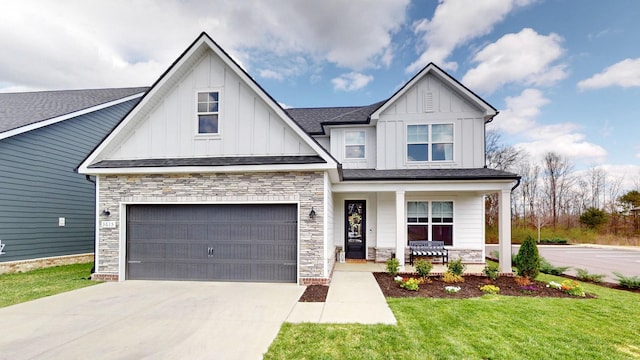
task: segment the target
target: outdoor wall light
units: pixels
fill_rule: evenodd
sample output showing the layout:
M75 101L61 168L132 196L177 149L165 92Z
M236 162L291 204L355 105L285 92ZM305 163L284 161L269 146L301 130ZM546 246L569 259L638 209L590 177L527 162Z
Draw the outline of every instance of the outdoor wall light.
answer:
M309 218L311 219L315 219L316 215L316 213L313 207L312 208L309 214Z
M110 216L111 212L110 214L110 211L105 209L106 210L102 210L100 214L102 216Z

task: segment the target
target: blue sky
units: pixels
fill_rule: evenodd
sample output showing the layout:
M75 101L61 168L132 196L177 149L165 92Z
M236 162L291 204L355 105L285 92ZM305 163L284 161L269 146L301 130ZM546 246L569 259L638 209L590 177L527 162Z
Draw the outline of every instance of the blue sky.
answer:
M407 0L347 1L334 0L318 1L289 0L269 1L129 1L121 0L94 2L67 0L57 2L26 0L0 3L0 46L7 55L0 56L0 92L150 85L202 31L206 31L226 50L281 104L294 107L365 105L387 98L431 60L501 111L491 127L501 132L503 141L527 151L535 160L551 149L572 160L579 171L598 165L614 179L624 178L624 188L640 187L640 31L640 1L630 0L483 0L411 1Z

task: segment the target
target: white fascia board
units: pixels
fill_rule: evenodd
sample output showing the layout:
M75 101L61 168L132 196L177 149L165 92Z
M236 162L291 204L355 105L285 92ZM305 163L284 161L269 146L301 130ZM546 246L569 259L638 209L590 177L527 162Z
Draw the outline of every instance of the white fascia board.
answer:
M335 170L337 166L330 164L283 164L281 165L251 165L229 166L211 166L207 167L199 166L159 167L114 168L96 168L84 169L80 168L78 172L82 174L93 175L124 174L168 174L191 173L214 173L247 172L271 172L294 171L324 171Z
M487 193L504 190L510 190L516 180L505 180L485 181L477 180L459 181L417 181L405 182L401 181L377 182L358 181L344 182L333 184L333 192L388 192L399 191L414 192L437 191L441 192L454 191L461 191Z
M34 123L10 130L0 134L0 140L14 136L44 127L67 120L83 115L107 108L131 100L141 97L144 93L144 92L132 95L95 106L87 108L63 115L57 117Z

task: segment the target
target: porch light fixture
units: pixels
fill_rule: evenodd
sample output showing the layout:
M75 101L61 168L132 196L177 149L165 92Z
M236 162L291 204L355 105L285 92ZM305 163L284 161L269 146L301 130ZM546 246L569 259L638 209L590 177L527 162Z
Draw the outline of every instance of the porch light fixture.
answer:
M111 214L109 210L105 209L106 210L102 210L100 214L102 216L110 216L110 214Z
M312 208L309 214L309 218L311 219L315 219L316 215L316 213L313 207Z

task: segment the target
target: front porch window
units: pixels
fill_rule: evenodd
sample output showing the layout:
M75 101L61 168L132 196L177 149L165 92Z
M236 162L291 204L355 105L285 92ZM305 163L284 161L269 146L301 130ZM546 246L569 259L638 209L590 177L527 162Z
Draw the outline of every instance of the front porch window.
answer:
M407 203L407 225L408 233L407 240L431 240L444 241L444 245L453 245L453 202L449 201L411 201Z

